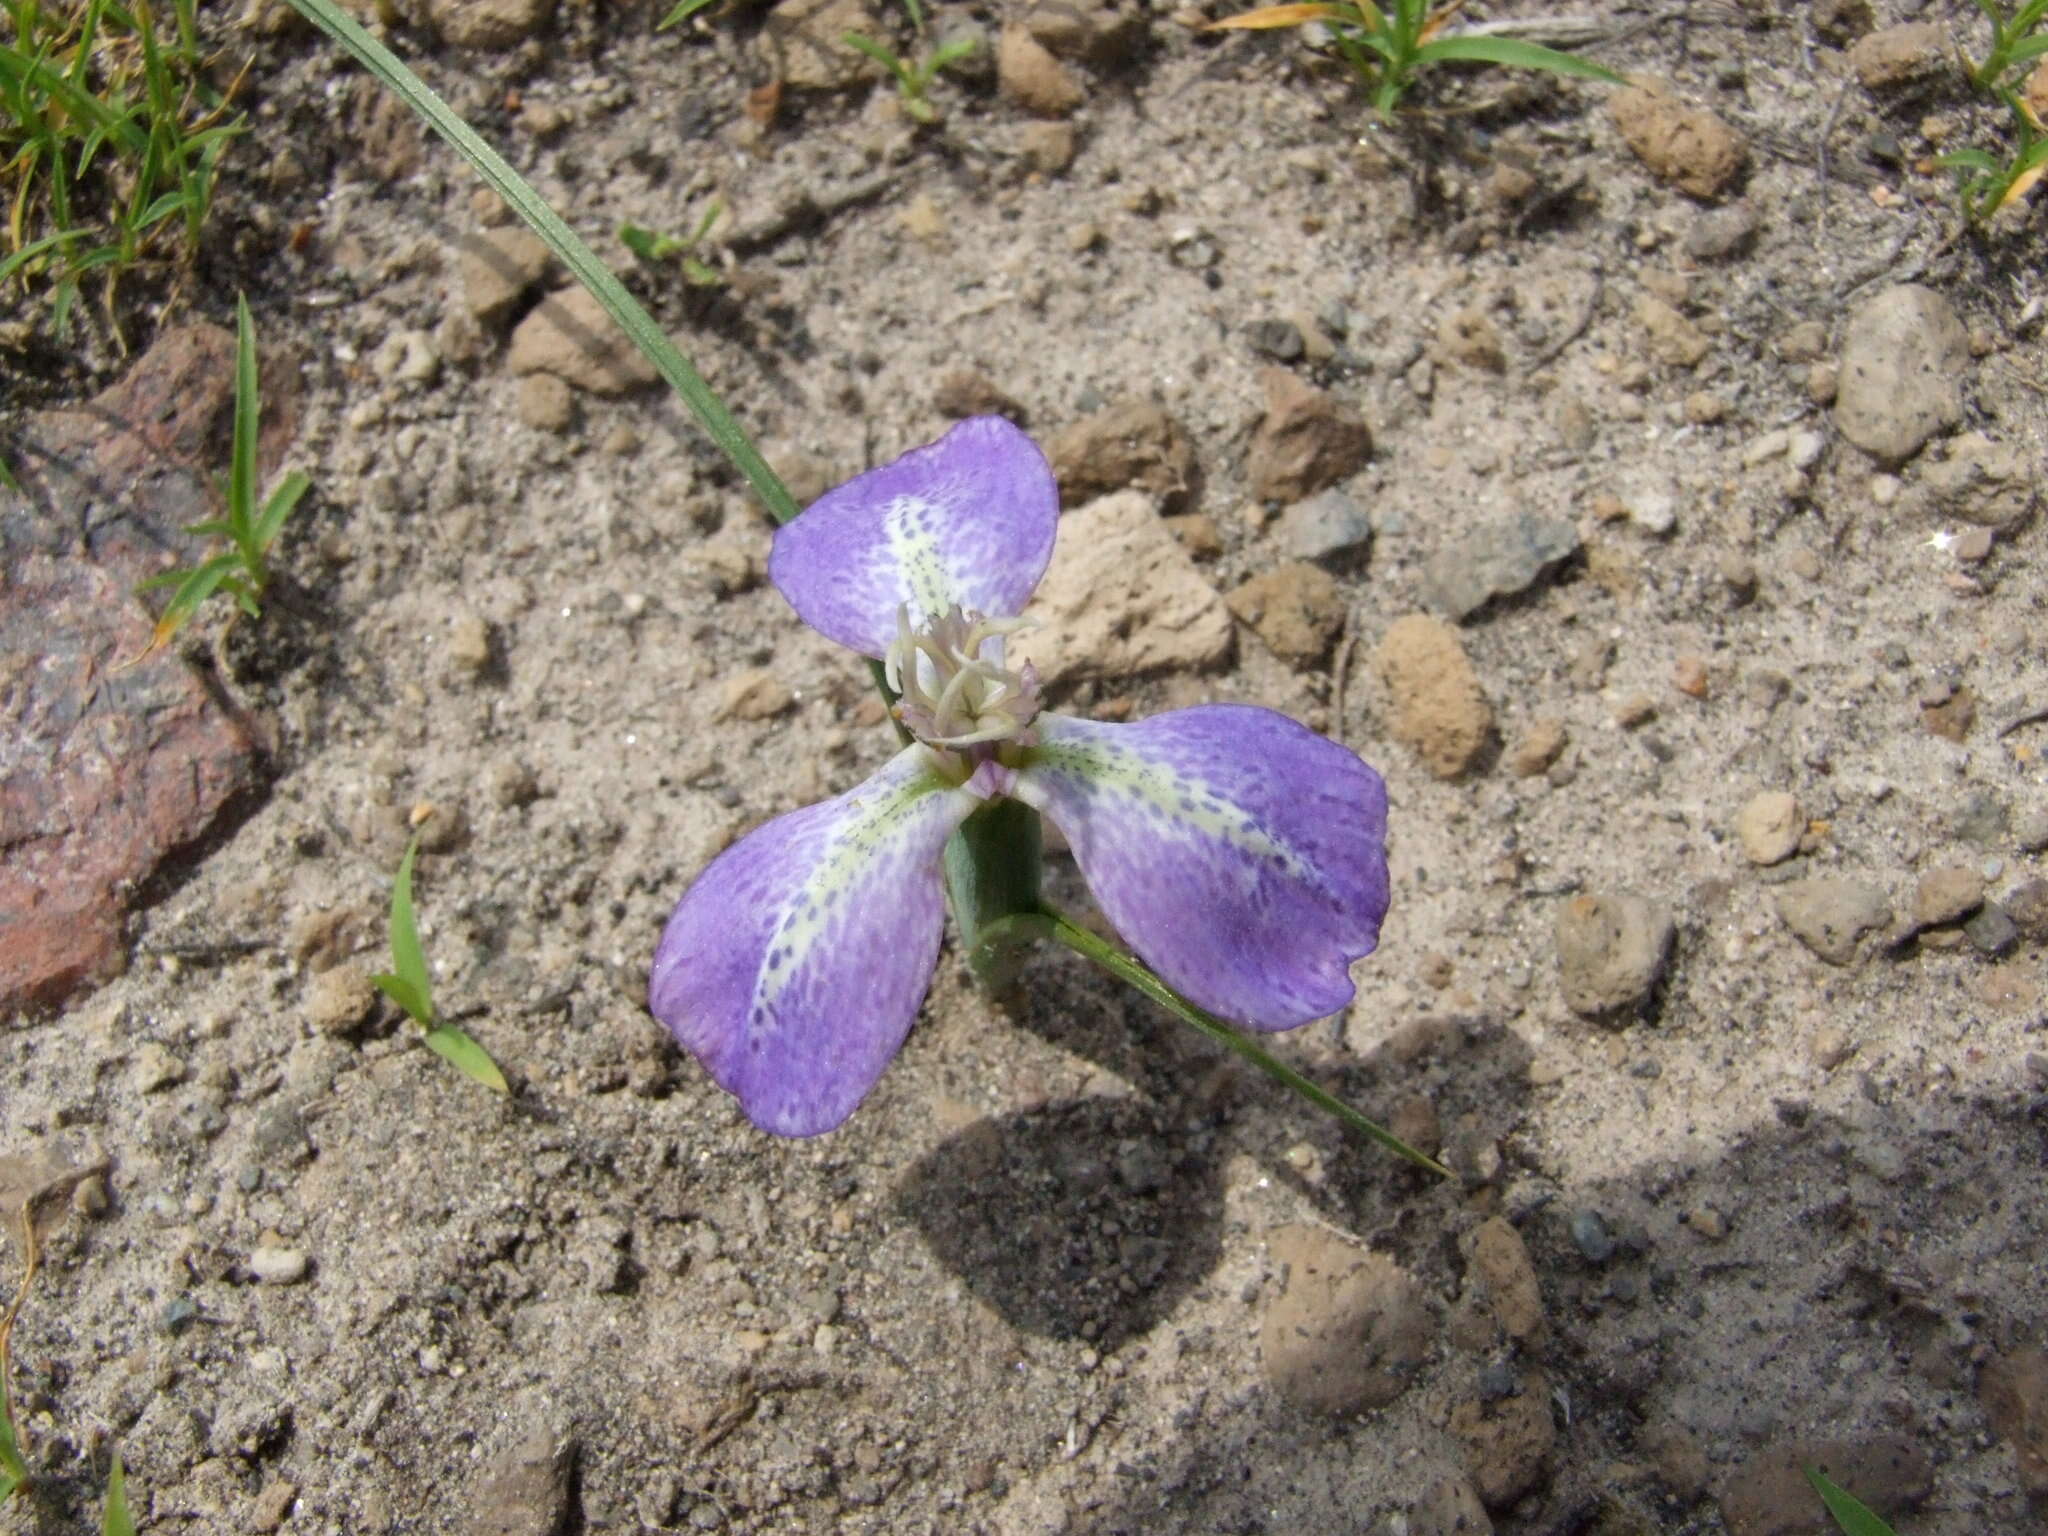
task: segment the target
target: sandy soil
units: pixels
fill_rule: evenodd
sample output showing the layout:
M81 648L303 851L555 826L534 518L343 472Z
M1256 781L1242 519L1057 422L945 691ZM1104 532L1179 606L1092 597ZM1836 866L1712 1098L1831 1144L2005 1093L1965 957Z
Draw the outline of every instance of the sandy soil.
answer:
M1061 953L1034 956L1014 997L979 996L951 951L905 1053L843 1131L798 1144L758 1134L644 1013L645 973L662 920L695 871L746 826L850 785L890 751L857 663L802 627L759 574L770 528L681 409L654 390L564 392L513 373L507 338L534 295L478 317L463 252L503 221L467 175L301 28L213 23L255 90L202 274L135 327L228 317L246 287L317 498L287 538L291 600L225 640L223 683L273 722L268 795L150 892L124 978L0 1033L0 1153L107 1169L73 1200L15 1336L15 1384L38 1491L0 1511L0 1531L78 1530L118 1444L151 1530L1103 1532L1820 1531L1787 1456L1830 1457L1921 1536L2036 1529L2047 1405L2041 928L1907 931L1923 875L1959 864L2019 919L2043 866L2043 583L2030 513L2044 446L2039 217L1968 232L1930 154L1990 127L1951 76L1867 90L1842 46L1875 23L1970 24L1965 4L1586 6L1594 54L1714 112L1747 149L1725 190L1690 196L1631 150L1604 86L1473 73L1431 81L1409 126L1390 131L1292 34L1207 37L1166 5L1090 20L1075 111L1043 119L972 68L937 88L942 123L919 130L879 87L789 91L764 127L757 9L656 36L648 7L567 8L503 51L440 44L422 16L391 38L610 257L620 221L685 231L717 200L720 293L645 266L631 280L803 495L938 434L942 380L972 370L1049 438L1103 408L1151 402L1180 425L1198 472L1175 527L1220 595L1297 559L1286 513L1256 501L1245 463L1277 364L1364 414L1374 450L1341 487L1372 519L1371 547L1329 556L1342 632L1313 660L1290 659L1244 622L1223 665L1071 686L1067 706L1136 716L1206 698L1263 701L1333 733L1385 771L1393 793L1394 910L1350 1016L1282 1038L1288 1059L1444 1151L1455 1182L1395 1165ZM1577 551L1456 626L1485 700L1486 743L1447 778L1400 740L1380 640L1502 540L1511 514L1561 522ZM1381 1407L1330 1415L1299 1401L1260 1336L1302 1268L1303 1226L1385 1256L1406 1278L1365 1304L1422 1340ZM1852 316L1908 281L1952 304L1970 338L1936 445L1885 465L1846 439L1828 403ZM383 902L411 821L431 828L417 895L441 998L517 1079L509 1103L463 1080L350 988L383 963ZM1576 902L1625 898L1672 946L1601 1020L1568 1006L1557 924ZM1979 560L1935 486L1957 430L2016 449L2026 480ZM1865 882L1891 914L1833 965L1786 925L1779 903L1816 876ZM9 364L19 408L80 397L121 370L111 351L35 344ZM1766 790L1797 799L1790 858L1755 863L1735 821ZM1022 18L941 3L940 25ZM211 665L221 614L188 647Z

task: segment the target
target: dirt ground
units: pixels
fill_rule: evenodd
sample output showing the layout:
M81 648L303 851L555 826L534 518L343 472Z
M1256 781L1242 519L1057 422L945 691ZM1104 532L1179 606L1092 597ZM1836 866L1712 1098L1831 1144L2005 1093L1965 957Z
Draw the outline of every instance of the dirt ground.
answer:
M984 39L920 128L878 83L760 90L845 63L772 62L764 10L739 4L658 35L659 7L400 1L387 36L628 278L803 497L995 406L1059 449L1071 508L1127 483L1155 494L1163 565L1209 609L1234 594L1228 655L1118 678L1115 657L1077 655L1063 707L1116 718L1220 698L1280 707L1359 750L1391 784L1394 908L1349 1016L1278 1038L1280 1052L1454 1167L1437 1181L1372 1150L1062 952L1034 955L1013 996L980 996L950 947L910 1045L843 1130L803 1143L757 1133L643 1010L654 939L692 874L745 827L851 785L892 750L858 662L802 627L761 574L771 527L685 412L617 356L527 358L533 275L478 272L513 249L500 208L323 41L265 0L208 22L225 57L255 59L211 246L184 282L138 285L129 342L252 299L280 421L271 458L314 480L263 621L195 625L185 654L264 724L263 787L138 894L124 975L0 1030L0 1155L83 1172L13 1340L16 1405L37 1488L0 1511L4 1532L83 1529L118 1446L149 1532L1821 1532L1798 1465L1818 1458L1915 1536L2038 1529L2048 1479L2048 1265L2043 1264L2048 683L2035 489L2047 449L2038 213L1970 231L1932 154L1995 131L1940 53L1867 86L1850 51L1870 31L1927 22L1981 47L1976 10L1956 2L1472 5L1465 21L1531 16L1617 70L1668 80L1666 159L1605 84L1446 71L1390 129L1297 33L1203 34L1230 5L935 6L934 27ZM508 1101L461 1079L368 995L391 877L412 823L427 828L417 896L439 996L516 1080ZM1254 471L1278 369L1372 429L1320 513L1370 519L1331 545ZM6 420L88 397L128 367L100 331L68 347L15 331ZM685 234L714 206L715 291L625 255L621 222ZM1879 410L1933 413L1905 452L1858 447L1848 391L1874 386ZM1856 317L1899 302L1908 340L1857 376ZM1385 637L1412 613L1437 615L1421 662Z

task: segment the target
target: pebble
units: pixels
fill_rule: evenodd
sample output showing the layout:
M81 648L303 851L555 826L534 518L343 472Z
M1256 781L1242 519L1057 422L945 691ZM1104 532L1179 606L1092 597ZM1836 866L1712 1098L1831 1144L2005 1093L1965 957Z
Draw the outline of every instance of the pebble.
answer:
M2016 1456L2021 1489L2032 1498L2048 1497L2048 1353L2038 1348L2024 1348L1996 1355L1981 1368L1976 1391L1986 1419L1995 1433L2012 1446Z
M1951 69L1948 32L1939 23L1915 22L1883 28L1859 39L1848 51L1849 66L1866 90L1885 91L1912 84Z
M2002 957L2014 948L2019 938L2019 929L2015 920L1998 904L1986 904L1963 924L1963 933L1979 953L1991 958Z
M1497 599L1526 592L1580 549L1579 531L1571 522L1523 511L1454 537L1425 565L1423 588L1431 604L1461 621Z
M1342 595L1334 579L1318 566L1296 560L1248 580L1228 594L1225 601L1238 618L1247 623L1278 656L1296 665L1314 665L1324 658L1344 626L1345 608Z
M1244 328L1244 335L1253 352L1282 363L1292 363L1301 359L1305 350L1301 331L1290 321L1274 318L1250 321Z
M601 395L621 395L657 382L659 376L653 365L626 336L588 291L578 285L545 298L513 331L506 366L515 375L548 373L579 389Z
M719 718L756 722L771 719L791 708L795 702L794 696L786 684L769 669L757 668L744 671L727 678L722 689Z
M1735 834L1745 858L1760 867L1777 864L1796 854L1807 823L1796 798L1783 791L1766 791L1753 796L1738 813L1734 825Z
M1493 714L1456 630L1431 616L1417 614L1403 617L1390 626L1373 654L1372 665L1389 693L1391 734L1413 750L1429 772L1441 779L1455 778L1476 767L1492 735Z
M1585 1259L1594 1264L1603 1264L1613 1257L1617 1248L1617 1243L1604 1218L1596 1209L1582 1208L1573 1212L1569 1220L1569 1230L1574 1244Z
M459 611L450 619L447 637L443 643L443 653L457 670L473 680L489 672L493 659L492 635L488 622L473 612Z
M2038 853L2048 850L2048 806L2034 805L2023 810L2013 819L2011 830L2014 841L2020 850L2029 853Z
M1071 503L1135 488L1157 498L1167 511L1176 510L1195 484L1198 472L1190 439L1177 420L1149 401L1119 403L1091 414L1055 434L1048 446L1048 457L1064 497ZM1071 534L1060 543L1074 542Z
M1547 1380L1540 1371L1531 1370L1519 1394L1494 1401L1477 1400L1461 1403L1452 1410L1447 1427L1460 1446L1464 1467L1486 1509L1496 1512L1508 1510L1544 1485L1557 1435Z
M183 1081L186 1075L186 1066L183 1060L160 1043L145 1040L135 1051L130 1070L130 1081L136 1092L146 1094L174 1086Z
M371 355L370 366L378 377L397 384L423 386L431 383L438 374L441 360L437 346L429 333L417 330L401 330L388 335Z
M555 0L428 0L428 16L441 40L457 47L495 51L512 49L544 28L555 10Z
M1025 125L1020 140L1025 160L1036 170L1047 175L1059 175L1071 166L1077 154L1077 136L1072 125L1063 121L1035 120Z
M1229 656L1235 640L1230 611L1158 514L1155 500L1133 490L1095 499L1064 516L1050 566L1033 601L1034 627L1012 641L1015 654L1034 663L1047 685L1082 679L1120 680L1166 671L1187 671L1217 665Z
M1918 929L1956 923L1980 907L1984 898L1984 881L1977 869L1956 863L1925 872L1916 883L1912 911L1913 928Z
M1531 722L1508 752L1508 766L1515 776L1528 779L1545 773L1561 754L1568 741L1568 733L1563 723L1553 718L1541 718Z
M1547 1327L1539 1283L1524 1240L1518 1230L1503 1217L1494 1216L1479 1224L1464 1241L1469 1276L1502 1334L1522 1345L1533 1345L1543 1340Z
M1932 1465L1919 1439L1905 1434L1882 1434L1856 1440L1776 1442L1729 1471L1717 1498L1731 1536L1836 1536L1836 1528L1805 1476L1805 1466L1814 1465L1885 1518L1892 1520L1921 1506L1933 1491Z
M2048 880L2030 878L2015 885L2005 895L2000 905L2014 923L2018 932L2033 941L2048 939Z
M1892 917L1883 889L1861 879L1824 874L1789 882L1778 888L1774 902L1781 921L1821 960L1845 967L1855 958L1858 939L1863 933L1888 926Z
M1315 389L1284 368L1266 368L1260 374L1266 405L1247 452L1246 473L1253 497L1261 501L1296 502L1344 480L1362 469L1370 459L1373 441L1367 424L1355 409L1326 392Z
M1701 1205L1687 1212L1684 1218L1685 1224L1705 1240L1718 1242L1725 1239L1729 1231L1728 1221L1721 1211L1710 1205Z
M1650 353L1658 361L1672 367L1691 368L1704 360L1713 347L1709 337L1672 305L1649 293L1638 297L1634 306L1634 319L1645 334Z
M1559 908L1554 927L1561 987L1567 1006L1583 1017L1614 1018L1644 1005L1666 969L1676 930L1669 914L1646 899L1629 893L1577 895L1566 900Z
M247 1266L250 1273L259 1284L281 1286L296 1284L305 1278L309 1269L308 1257L301 1251L293 1248L266 1245L255 1248L248 1257Z
M1078 109L1086 99L1084 88L1070 71L1022 25L1005 25L999 40L996 57L998 86L1003 97L1026 111L1045 118L1064 118Z
M1975 525L1975 531L2012 528L2026 520L2038 509L2041 474L2016 445L1993 441L1980 432L1966 432L1952 439L1941 456L1925 464L1905 510L1928 519L1950 517ZM1989 554L1988 543L1976 559ZM1957 548L1959 558L1968 558Z
M1747 202L1735 202L1724 207L1702 210L1695 217L1683 241L1686 254L1697 261L1723 261L1742 255L1753 243L1760 227L1757 212Z
M287 1479L274 1479L264 1486L251 1505L249 1521L251 1529L260 1533L275 1531L290 1517L297 1502L298 1486Z
M1484 307L1469 306L1447 312L1439 323L1436 343L1444 356L1465 367L1496 374L1506 372L1507 358L1500 331Z
M1331 488L1290 506L1280 515L1277 533L1290 554L1300 560L1315 561L1356 555L1364 552L1372 537L1372 526L1364 505L1340 488Z
M1961 387L1970 359L1967 331L1952 304L1934 290L1913 283L1888 288L1861 306L1851 318L1842 344L1834 418L1844 437L1882 463L1895 465L1915 455L1931 437L1960 423L1963 411Z
M844 90L880 76L882 66L842 41L848 32L881 37L877 15L864 0L780 0L765 16L755 47L765 67L785 86L811 90Z
M568 1524L572 1508L574 1471L580 1449L572 1431L565 1424L549 1422L546 1409L531 1399L502 1405L499 1411L513 1418L541 1415L502 1450L474 1470L465 1489L455 1497L463 1516L449 1527L459 1536L553 1536Z
M1609 112L1628 147L1659 178L1698 198L1714 198L1726 190L1742 172L1749 154L1743 137L1709 109L1686 105L1662 82L1648 80L1615 93L1609 99Z
M570 429L575 419L575 396L567 383L550 373L535 373L521 379L517 387L514 404L515 414L521 423L537 431L560 433Z
M1452 1476L1438 1480L1409 1509L1406 1516L1406 1536L1493 1536L1495 1529L1477 1491L1466 1477ZM1395 1530L1392 1525L1375 1529Z
M1385 1407L1405 1392L1429 1357L1436 1330L1427 1302L1416 1280L1390 1258L1355 1246L1324 1228L1298 1225L1281 1228L1269 1241L1273 1261L1286 1267L1285 1285L1266 1311L1261 1330L1261 1364L1274 1389L1290 1402L1314 1412L1339 1417Z
M319 1034L345 1037L366 1023L378 1007L380 995L366 972L355 965L340 964L318 974L308 991L304 1012L307 1023Z

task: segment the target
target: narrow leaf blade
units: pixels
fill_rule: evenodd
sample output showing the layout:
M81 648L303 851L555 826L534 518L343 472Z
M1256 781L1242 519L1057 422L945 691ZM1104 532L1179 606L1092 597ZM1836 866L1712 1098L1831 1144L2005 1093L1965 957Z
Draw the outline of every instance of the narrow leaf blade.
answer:
M501 1094L509 1094L509 1086L501 1071L487 1051L465 1032L451 1025L441 1025L427 1031L423 1041L428 1047L476 1082Z
M1897 1536L1891 1526L1865 1504L1837 1485L1816 1467L1810 1465L1805 1468L1805 1474L1845 1536Z
M310 479L303 471L292 470L272 493L255 527L255 541L257 549L266 551L276 539L284 523L310 486Z
M238 293L233 425L228 518L238 537L253 526L254 516L257 433L260 407L254 326L245 296Z
M1344 19L1342 7L1325 3L1291 3L1263 7L1209 23L1204 30L1260 30L1302 26L1315 21Z
M106 1494L102 1524L102 1536L135 1536L136 1529L127 1500L124 1468L118 1449L114 1454Z
M402 978L392 973L378 973L371 978L374 985L416 1022L427 1028L433 1028L431 1000Z
M1458 36L1436 39L1416 51L1417 65L1447 61L1480 62L1598 80L1612 84L1625 84L1623 78L1611 69L1586 59L1515 38Z
M407 1010L423 1023L429 1023L433 1016L430 979L417 931L412 894L413 872L420 839L416 834L409 843L394 881L389 924L389 932L395 976L418 998L421 1011Z

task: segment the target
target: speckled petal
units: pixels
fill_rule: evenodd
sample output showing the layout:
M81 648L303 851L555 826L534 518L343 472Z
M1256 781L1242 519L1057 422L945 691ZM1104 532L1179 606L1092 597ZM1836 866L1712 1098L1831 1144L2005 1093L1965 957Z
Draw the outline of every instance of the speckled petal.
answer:
M772 820L719 855L684 895L661 937L650 981L650 1010L762 1129L792 1137L818 1134L840 1125L872 1087L909 1032L932 975L944 922L940 851L951 832L983 801L937 776L929 750L912 745L852 792Z
M1179 710L1132 725L1099 724L1047 713L1038 717L1039 743L1017 775L1015 794L1041 810L1065 835L1099 905L1135 952L1183 995L1230 1021L1265 1031L1292 1027L1340 1010L1353 996L1348 964L1374 949L1390 897L1385 848L1387 797L1381 777L1353 753L1273 711L1238 704Z
M873 658L882 658L897 637L898 607L909 605L912 627L955 606L990 618L1018 615L1050 561L1058 517L1058 492L1050 468L1032 440L1002 417L963 420L940 439L829 491L776 533L768 567L772 581L807 624L839 643Z

